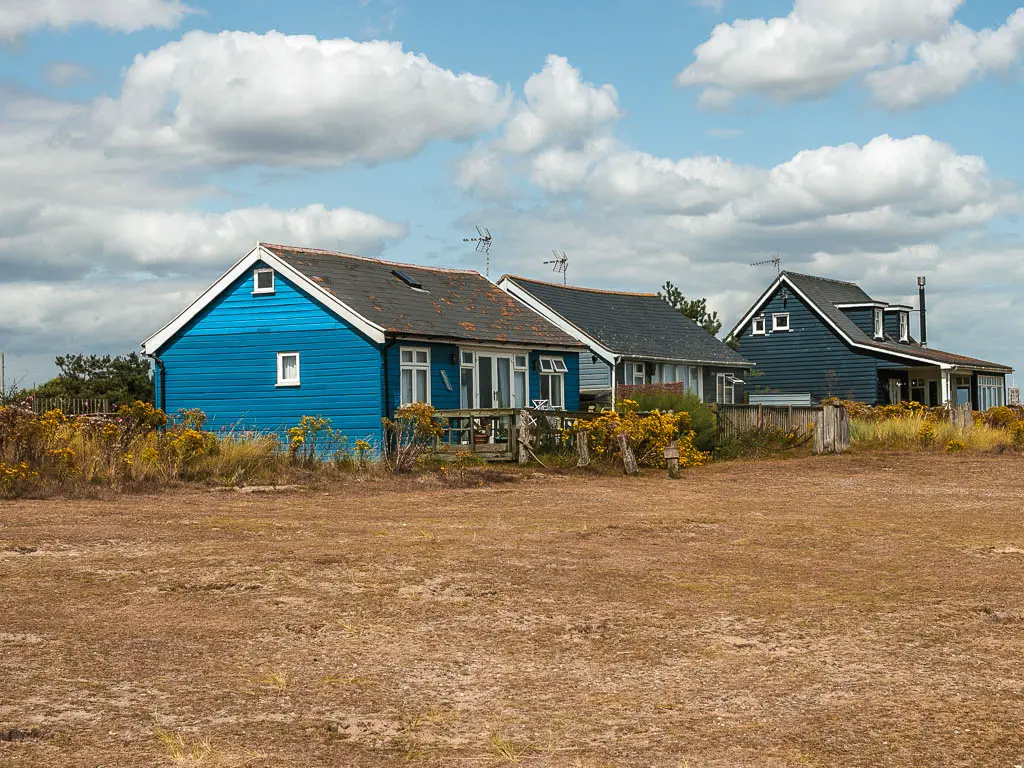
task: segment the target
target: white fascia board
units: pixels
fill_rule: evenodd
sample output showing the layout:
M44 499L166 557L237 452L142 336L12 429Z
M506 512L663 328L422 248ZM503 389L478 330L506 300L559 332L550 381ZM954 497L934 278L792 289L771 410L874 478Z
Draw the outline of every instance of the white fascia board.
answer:
M593 352L612 366L616 365L617 356L612 352L597 342L545 304L541 302L523 288L507 277L502 277L497 286L520 301L564 332L581 342Z
M870 302L835 303L834 306L839 309L873 308L880 308L884 309L890 306L883 302L872 301Z
M854 341L823 312L784 275L780 275L762 295L743 318L733 329L730 335L735 335L738 330L748 323L763 306L780 285L784 283L832 329L847 343L856 348L911 360L923 363L929 366L938 366L942 371L951 368L949 364L917 357L906 353L893 350L883 349Z
M734 337L738 331L748 323L759 312L770 297L783 281L781 274L758 299L754 303L751 308L733 328L728 335Z
M914 308L908 305L898 305L892 304L884 307L883 312L908 312L915 311Z
M191 304L170 322L142 343L143 353L152 356L189 322L218 297L240 277L262 261L295 284L298 288L359 330L376 343L384 343L385 329L367 319L269 251L259 245L237 262Z

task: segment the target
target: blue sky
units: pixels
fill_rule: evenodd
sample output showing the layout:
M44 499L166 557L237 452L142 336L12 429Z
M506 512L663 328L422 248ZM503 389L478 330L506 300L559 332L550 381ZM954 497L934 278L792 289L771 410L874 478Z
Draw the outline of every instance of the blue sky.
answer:
M551 248L569 253L571 283L652 291L669 278L691 295L706 295L727 322L737 319L772 277L771 268L746 266L779 251L787 268L857 281L880 299L914 299L916 273L929 275L932 345L1021 367L1022 223L1024 160L1019 150L1024 13L1015 2L968 0L723 2L575 3L372 0L297 3L154 0L44 0L29 4L0 0L0 171L5 179L0 212L0 348L8 353L8 372L26 384L49 377L57 353L131 351L259 239L346 250L397 260L483 268L462 238L483 223L495 234L492 271L544 277Z

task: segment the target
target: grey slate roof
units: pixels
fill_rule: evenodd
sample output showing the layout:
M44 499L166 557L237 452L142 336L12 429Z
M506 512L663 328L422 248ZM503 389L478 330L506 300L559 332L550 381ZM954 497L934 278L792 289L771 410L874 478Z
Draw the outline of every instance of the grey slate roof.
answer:
M655 294L617 292L566 286L507 275L502 279L507 279L545 305L587 336L618 356L648 360L657 359L682 362L718 363L740 367L750 367L751 363L689 318L679 313Z
M364 317L395 335L520 344L534 346L583 347L580 343L474 271L437 268L395 263L330 251L261 243L263 247L302 273ZM420 283L424 290L415 290L393 273L396 269Z
M1012 368L1004 365L942 351L929 347L922 347L916 344L902 343L888 335L884 340L876 339L866 333L849 318L836 304L868 303L876 301L855 284L831 279L787 271L781 273L826 316L852 340L859 344L876 348L883 352L894 352L898 354L908 354L937 363L989 369L996 371L1012 372Z

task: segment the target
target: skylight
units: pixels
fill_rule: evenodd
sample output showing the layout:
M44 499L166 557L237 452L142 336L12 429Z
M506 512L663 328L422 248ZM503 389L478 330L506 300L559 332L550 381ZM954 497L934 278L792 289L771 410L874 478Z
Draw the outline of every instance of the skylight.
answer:
M416 279L405 272L397 269L393 270L391 273L397 277L409 286L415 289L424 290L422 284Z

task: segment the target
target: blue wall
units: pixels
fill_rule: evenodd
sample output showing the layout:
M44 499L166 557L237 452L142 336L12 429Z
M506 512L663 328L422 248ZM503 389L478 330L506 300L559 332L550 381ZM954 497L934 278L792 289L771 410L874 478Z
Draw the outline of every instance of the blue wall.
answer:
M866 308L846 309L841 311L848 317L870 338L874 338L874 309L870 307Z
M349 438L350 443L360 438L378 442L381 434L382 396L382 363L378 346L277 274L274 294L252 295L252 271L248 271L157 353L166 367L164 408L171 414L182 408L199 408L209 416L208 427L213 430L237 428L281 433L305 415L326 417ZM300 387L277 387L277 352L300 352Z
M400 347L430 347L431 404L438 410L452 410L460 408L460 395L459 386L460 378L459 347L455 344L418 342L414 340L405 340L390 346L385 355L387 362L387 408L390 415L400 402ZM531 400L539 399L540 374L538 360L540 356L562 357L568 370L565 375L565 410L579 410L579 353L536 350L530 352L529 373L529 396ZM448 392L441 375L441 370L445 371L453 390Z
M775 291L763 309L766 319L766 336L751 336L749 321L737 334L741 354L756 364L753 375L746 379L747 393L776 392L789 394L810 393L818 400L830 393L842 398L874 403L878 398L877 360L869 354L856 351L845 343L820 317L797 296L790 295L785 307L779 291ZM773 312L789 312L791 331L771 332L771 316Z

